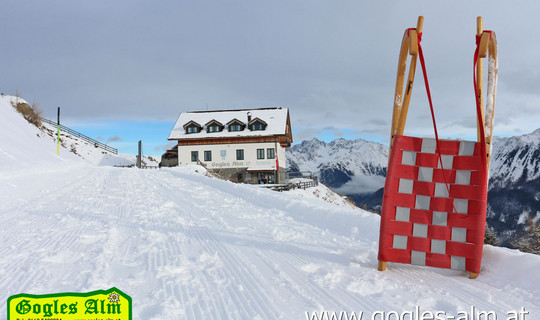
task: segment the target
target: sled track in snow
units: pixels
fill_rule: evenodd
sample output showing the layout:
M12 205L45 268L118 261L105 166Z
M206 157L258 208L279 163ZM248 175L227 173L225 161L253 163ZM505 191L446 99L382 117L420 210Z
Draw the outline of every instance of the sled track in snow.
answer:
M373 225L370 216L349 214L314 204L304 205L306 200L174 170L146 170L103 168L88 168L64 171L60 178L55 174L45 175L57 183L12 181L14 191L0 196L14 201L3 202L0 212L3 223L0 227L0 300L17 293L86 292L116 286L133 297L135 319L302 319L310 311L363 311L367 314L376 310L412 310L415 304L426 310L446 310L449 314L475 305L478 310L503 312L518 309L523 305L533 314L540 314L538 307L534 307L539 291L515 287L489 272L472 281L459 272L396 264L390 264L387 272L376 271L376 243L370 232ZM31 193L26 197L15 192L26 184ZM355 224L361 232L351 237L350 229ZM0 313L7 311L3 303Z

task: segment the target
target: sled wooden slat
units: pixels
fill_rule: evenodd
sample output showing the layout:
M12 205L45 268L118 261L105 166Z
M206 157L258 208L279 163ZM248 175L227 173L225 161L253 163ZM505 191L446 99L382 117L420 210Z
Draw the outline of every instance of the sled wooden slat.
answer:
M487 155L487 165L489 169L491 154L493 134L495 101L496 92L498 75L498 67L497 44L496 37L494 32L488 32L484 31L481 40L481 46L483 41L487 43L486 48L487 54L484 56L488 58L488 82L486 88L485 114L483 120L484 118L485 135Z

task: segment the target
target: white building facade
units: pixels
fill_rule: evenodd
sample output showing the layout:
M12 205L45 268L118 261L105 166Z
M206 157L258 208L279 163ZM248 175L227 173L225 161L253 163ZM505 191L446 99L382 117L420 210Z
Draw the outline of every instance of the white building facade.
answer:
M285 176L286 156L285 149L291 145L292 139L289 112L287 108L262 108L254 109L207 111L194 111L180 114L168 140L178 140L178 165L182 166L196 163L201 163L210 170L232 181L247 183L267 183L271 184L283 182Z

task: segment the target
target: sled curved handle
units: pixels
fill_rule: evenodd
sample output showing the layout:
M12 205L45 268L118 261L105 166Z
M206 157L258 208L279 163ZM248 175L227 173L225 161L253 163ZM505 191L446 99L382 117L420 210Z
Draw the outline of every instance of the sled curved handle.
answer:
M419 15L417 23L417 27L405 30L401 46L399 58L395 90L393 111L391 133L391 138L390 147L392 144L393 137L397 134L403 134L405 124L413 86L418 55L418 45L419 39L418 35L422 32L424 17ZM407 63L409 54L411 56L409 66L409 71L406 85L404 88L405 80L405 74L407 67Z
M496 89L497 83L497 71L498 67L497 56L497 46L495 33L492 31L484 31L482 17L477 17L477 32L476 37L477 45L474 62L476 67L474 71L474 81L477 109L477 140L481 145L481 152L485 154L486 158L481 158L482 165L485 166L485 173L489 172L493 131L493 125ZM488 57L488 75L486 107L484 111L483 76L483 62L482 58ZM469 278L474 279L479 275L471 271ZM486 176L486 183L488 178Z
M494 114L496 90L498 75L497 44L495 32L491 31L483 30L483 22L482 17L478 17L477 20L478 54L478 59L476 69L476 81L477 95L480 105L481 115L477 125L478 136L477 141L482 141L480 126L483 127L485 143L486 143L487 162L488 170L490 161L493 134ZM488 58L488 80L486 90L485 111L484 108L483 79L483 62L482 58Z

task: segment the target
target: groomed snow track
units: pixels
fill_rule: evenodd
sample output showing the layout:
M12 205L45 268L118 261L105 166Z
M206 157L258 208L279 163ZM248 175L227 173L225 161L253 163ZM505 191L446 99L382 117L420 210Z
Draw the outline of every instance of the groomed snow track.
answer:
M363 311L366 320L376 311L409 311L420 305L421 310L444 311L450 316L474 306L479 310L496 312L500 319L506 319L507 312L524 307L531 314L525 319L540 319L538 297L540 293L540 257L498 248L486 247L483 271L478 279L470 281L464 273L390 263L387 272L377 272L378 216L350 208L341 207L318 200L207 178L200 167L153 170L124 169L73 164L60 169L5 174L0 191L0 302L0 313L5 315L8 296L20 293L86 292L116 286L133 298L134 319L306 319L306 311Z

